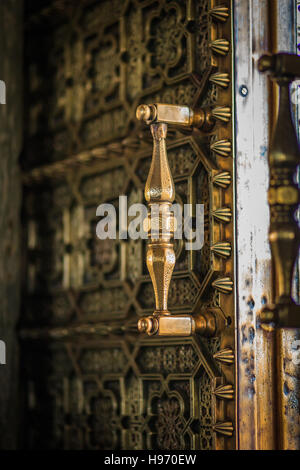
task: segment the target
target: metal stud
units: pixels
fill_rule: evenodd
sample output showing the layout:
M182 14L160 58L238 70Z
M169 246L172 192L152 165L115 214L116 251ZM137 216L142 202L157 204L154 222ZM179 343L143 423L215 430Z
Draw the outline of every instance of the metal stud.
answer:
M210 147L211 150L218 155L222 157L229 157L232 152L232 146L230 141L228 140L219 140L221 141L216 141L211 144Z
M221 87L227 89L230 83L230 77L228 73L216 73L212 75L211 75L209 79L209 81Z
M217 423L213 426L213 430L218 433L228 437L232 437L234 429L233 425L231 421L226 421Z
M212 18L220 22L225 23L227 20L229 16L229 8L222 6L218 6L214 8L209 12L209 13Z
M228 207L223 207L225 208L220 208L214 211L213 212L213 217L217 220L222 223L229 223L231 220L232 216L232 212L230 208Z
M219 362L226 365L232 365L234 362L234 353L232 349L230 348L226 348L219 351L213 355L214 359Z
M229 294L232 293L233 287L233 283L232 279L228 277L223 277L225 278L220 278L216 280L212 283L212 287L219 291L220 292L225 294Z
M226 56L228 54L230 47L230 43L228 40L224 39L217 39L210 44L210 46L213 52L217 54L222 56Z
M217 120L227 123L230 121L231 117L231 108L228 106L220 106L222 107L217 107L213 109L212 110L212 116Z
M230 257L231 253L231 244L228 242L222 242L218 243L214 244L216 245L211 246L211 250L214 254L223 258L227 258Z
M230 172L226 171L215 175L212 179L213 183L214 184L224 189L225 189L230 185L231 181L231 176Z
M214 395L218 398L224 400L232 400L234 397L234 390L232 385L231 384L227 384L225 385L221 385L217 387L214 391Z

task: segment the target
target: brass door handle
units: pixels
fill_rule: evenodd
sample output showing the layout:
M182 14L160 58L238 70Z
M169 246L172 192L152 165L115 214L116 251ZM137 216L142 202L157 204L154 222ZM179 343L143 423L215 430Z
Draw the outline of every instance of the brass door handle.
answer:
M163 336L191 336L195 334L198 334L202 336L209 337L215 336L225 325L221 324L219 313L210 308L210 311L205 311L205 313L201 313L194 315L185 314L179 315L168 314L168 315L162 313L158 314L155 313L151 316L141 318L138 322L138 330L142 333L146 333L150 336L154 335Z
M157 124L162 123L182 127L188 127L186 128L195 127L204 130L204 131L209 130L215 125L214 110L201 108L193 110L187 106L183 106L164 104L157 103L147 105L143 104L139 106L136 111L136 116L138 120L143 120L145 123L150 125L155 123Z
M281 53L277 54L261 56L257 66L261 72L270 72L280 89L279 112L269 153L270 180L269 189L270 222L269 237L273 262L275 286L274 284L275 299L274 304L265 306L261 312L260 317L263 323L275 322L276 326L281 327L300 328L300 306L296 305L292 297L292 286L293 272L299 249L300 241L300 230L294 216L295 212L299 205L299 189L294 181L296 169L300 162L299 146L296 133L291 114L290 87L291 82L300 76L300 57L294 54Z
M174 213L170 210L175 197L174 184L167 157L166 142L168 124L187 127L196 127L209 130L215 121L210 112L202 109L195 111L186 106L181 106L162 104L151 104L149 105L141 105L137 108L136 115L138 119L146 122L150 127L153 139L153 148L152 161L145 188L145 197L149 207L148 217L145 229L148 233L147 253L146 258L147 264L154 290L155 298L155 310L152 315L138 320L138 330L149 335L172 336L190 336L196 333L207 336L213 336L220 327L220 322L214 308L207 312L194 315L172 315L168 309L168 291L175 263L174 245L172 240L174 235L175 224ZM156 212L152 209L156 206Z

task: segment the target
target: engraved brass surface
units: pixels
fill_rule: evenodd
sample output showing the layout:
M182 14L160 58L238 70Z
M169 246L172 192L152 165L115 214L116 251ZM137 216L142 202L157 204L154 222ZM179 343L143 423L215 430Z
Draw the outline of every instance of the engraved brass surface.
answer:
M24 220L26 225L23 311L21 329L24 366L24 400L27 404L25 448L100 449L235 449L235 400L221 398L214 393L218 386L235 383L234 351L235 341L234 296L214 288L212 284L218 278L233 278L233 185L229 183L233 174L231 110L231 88L209 78L218 72L231 77L231 47L225 55L212 52L211 43L223 37L231 44L230 1L156 0L105 1L85 0L81 2L62 2L61 10L54 7L45 14L37 11L28 19L27 68L30 101L24 162ZM135 119L136 106L146 102L173 105L205 110L220 108L219 119L209 120L208 130L169 128L167 141L169 165L176 192L175 201L182 205L201 203L205 206L205 238L203 248L196 252L186 251L184 240L175 241L176 262L169 288L168 307L188 331L196 327L206 335L188 337L144 337L137 332L137 320L150 316L156 308L152 284L145 262L146 245L143 240L98 240L95 231L97 206L103 202L113 203L117 209L119 195L128 195L128 205L144 202L143 193L151 163L152 143L148 128ZM216 15L209 13L219 5L228 9L229 20L223 10ZM217 355L227 348L232 352L222 362ZM38 43L43 40L47 52L40 58ZM172 186L168 185L168 197L172 198ZM209 117L200 112L198 120Z
M150 223L148 228L150 241L147 245L147 265L154 288L156 306L154 313L156 316L170 314L167 307L167 302L170 282L175 264L175 254L172 239L174 232L174 217L170 209L175 197L175 192L173 180L170 170L166 150L166 146L167 124L163 123L151 124L151 131L153 138L153 153L151 165L145 188L145 198L151 210L153 204L157 204L158 213L154 218L149 214ZM158 235L151 235L156 221Z
M202 108L194 110L187 106L172 105L159 103L148 105L143 104L138 106L136 113L137 119L145 121L146 124L157 123L163 123L178 126L178 127L197 128L207 131L212 129L215 123L213 116L213 110L206 108Z

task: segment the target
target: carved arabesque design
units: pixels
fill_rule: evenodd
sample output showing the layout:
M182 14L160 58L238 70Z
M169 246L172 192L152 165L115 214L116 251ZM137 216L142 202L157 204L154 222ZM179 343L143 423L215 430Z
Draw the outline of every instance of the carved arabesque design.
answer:
M130 367L138 357L141 365L145 362L142 351L152 354L152 345L147 340L130 351L126 342L122 341L112 343L108 341L99 347L99 342L87 341L83 344L73 343L56 345L49 357L49 350L41 349L38 355L27 352L26 360L30 358L33 366L28 371L28 395L33 417L41 406L39 384L43 383L44 377L33 375L39 362L43 366L47 385L43 390L43 399L47 400L48 406L45 421L50 427L49 441L42 445L51 448L79 449L83 448L96 449L117 449L121 448L134 449L155 448L170 450L193 448L198 439L205 434L210 439L205 441L205 448L212 448L212 388L213 372L209 369L209 374L202 369L206 362L196 340L187 339L183 342L174 340L162 347L157 339L153 347L168 360L163 360L160 369L149 367L144 370L142 376ZM194 388L199 391L199 396L190 394ZM177 358L174 365L170 368L170 362ZM55 370L51 369L52 363L58 366ZM163 370L165 376L160 375Z
M180 371L183 373L192 373L198 362L198 357L194 349L191 345L180 345L182 346L170 347L162 347L164 346L149 348L142 348L139 355L138 362L141 368L144 373L159 373L168 374L176 371Z
M102 389L106 391L105 376L124 377L119 385L119 399L124 411L117 412L105 394L95 396L82 408L82 412L76 412L72 418L72 425L59 435L67 448L132 448L139 449L149 447L176 449L192 448L198 438L202 448L213 448L211 409L211 379L196 375L199 365L199 354L191 344L166 345L163 340L160 345L142 346L135 358L131 359L119 347L99 349L88 348L76 359L80 368L85 374L94 375L102 382ZM54 321L70 324L74 321L111 321L120 318L131 318L133 306L135 315L151 309L154 301L153 290L149 278L145 279L145 270L142 265L144 244L140 240L133 244L131 240L122 241L125 251L116 240L98 240L95 236L95 210L99 200L110 201L118 194L111 181L115 180L119 188L125 188L129 198L128 204L141 202L142 192L135 178L127 176L127 181L115 179L126 175L124 161L111 171L84 172L74 181L70 180L70 192L61 186L56 188L55 199L64 202L62 211L66 214L64 234L68 226L72 237L65 240L74 248L66 250L65 256L70 257L81 250L84 255L81 287L61 301L61 309L54 303L49 305L50 310L55 309ZM195 142L188 136L172 143L170 154L178 196L181 203L190 200L194 185L201 181L201 187L196 194L199 202L209 205L208 172L202 161L202 156ZM170 305L173 310L192 312L198 300L201 280L210 270L211 255L204 246L203 252L207 259L206 264L201 262L202 278L197 267L191 271L188 264L173 277L170 288ZM164 376L166 380L171 373L179 378L183 374L195 375L195 383L199 383L200 390L199 401L204 404L193 418L186 402L194 393L190 385L175 389L182 398L172 396L171 390L162 395L162 379L153 383L153 375ZM124 376L128 365L133 359L145 379L142 385L139 375ZM143 154L131 163L133 170L143 168L148 159ZM106 417L113 412L108 430L99 417ZM157 403L147 418L143 417L150 403ZM193 430L198 428L197 437L193 437L190 426L193 421ZM51 219L54 226L61 220L57 217ZM207 205L205 212L205 222L209 224ZM82 217L85 223L78 223L78 217ZM189 256L185 251L183 255L188 262ZM162 431L165 427L169 428L168 434ZM85 395L84 388L79 388L81 394ZM71 192L74 197L65 197ZM56 406L61 406L61 398ZM62 413L60 408L54 413ZM63 414L59 419L64 420ZM183 426L186 431L182 434Z
M209 65L208 43L210 23L207 12L208 0L203 6L193 0L188 2L163 0L148 2L129 1L118 5L111 15L102 15L105 9L112 11L112 6L108 0L98 5L77 7L75 16L73 9L68 10L73 20L57 28L49 24L48 37L44 39L44 47L50 49L50 56L41 57L33 38L29 37L30 62L28 66L31 86L31 100L29 128L31 147L27 157L28 163L34 164L36 151L40 149L39 155L43 155L44 162L56 160L95 144L124 136L129 132L129 123L134 121L134 113L137 102L142 99L152 102L154 92L158 101L192 105L205 70ZM195 44L201 49L200 61L193 52ZM102 12L93 16L93 8ZM45 108L46 100L50 105Z
M185 425L181 411L182 402L181 404L178 398L173 396L169 398L163 397L158 400L156 407L157 418L155 423L157 435L157 443L159 449L178 450L184 450L183 432Z

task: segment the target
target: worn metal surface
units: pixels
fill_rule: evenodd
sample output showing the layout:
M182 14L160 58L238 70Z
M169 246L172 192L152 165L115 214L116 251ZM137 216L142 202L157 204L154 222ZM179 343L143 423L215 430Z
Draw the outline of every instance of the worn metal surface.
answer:
M235 122L236 214L237 262L236 267L237 285L237 388L238 392L237 411L238 444L240 449L274 449L275 424L273 414L273 356L272 352L273 332L263 332L257 324L256 313L271 296L270 270L271 264L268 240L269 209L267 200L268 178L269 173L267 157L269 112L267 99L268 93L267 81L257 70L256 63L261 54L268 51L268 1L253 0L248 2L240 1L234 2L235 65L236 76L235 89ZM241 93L244 88L249 92Z
M259 77L256 66L258 57L262 53L279 51L294 52L295 27L294 14L295 2L253 2L246 6L241 2L236 3L236 25L238 33L236 40L236 68L237 72L236 95L236 160L237 184L236 188L237 200L237 245L238 249L237 280L238 294L237 298L238 354L239 358L238 377L238 401L239 447L257 449L299 449L299 366L295 363L296 341L299 336L296 329L277 329L276 334L272 325L264 331L256 315L265 302L272 302L278 293L278 282L273 293L270 279L271 267L269 246L267 242L269 225L269 210L267 202L269 171L267 164L267 151L270 133L273 129L277 114L278 94L274 85ZM246 99L239 96L241 82L245 83L249 91ZM242 255L247 248L247 256ZM248 121L254 124L249 128ZM290 140L286 134L283 139Z

